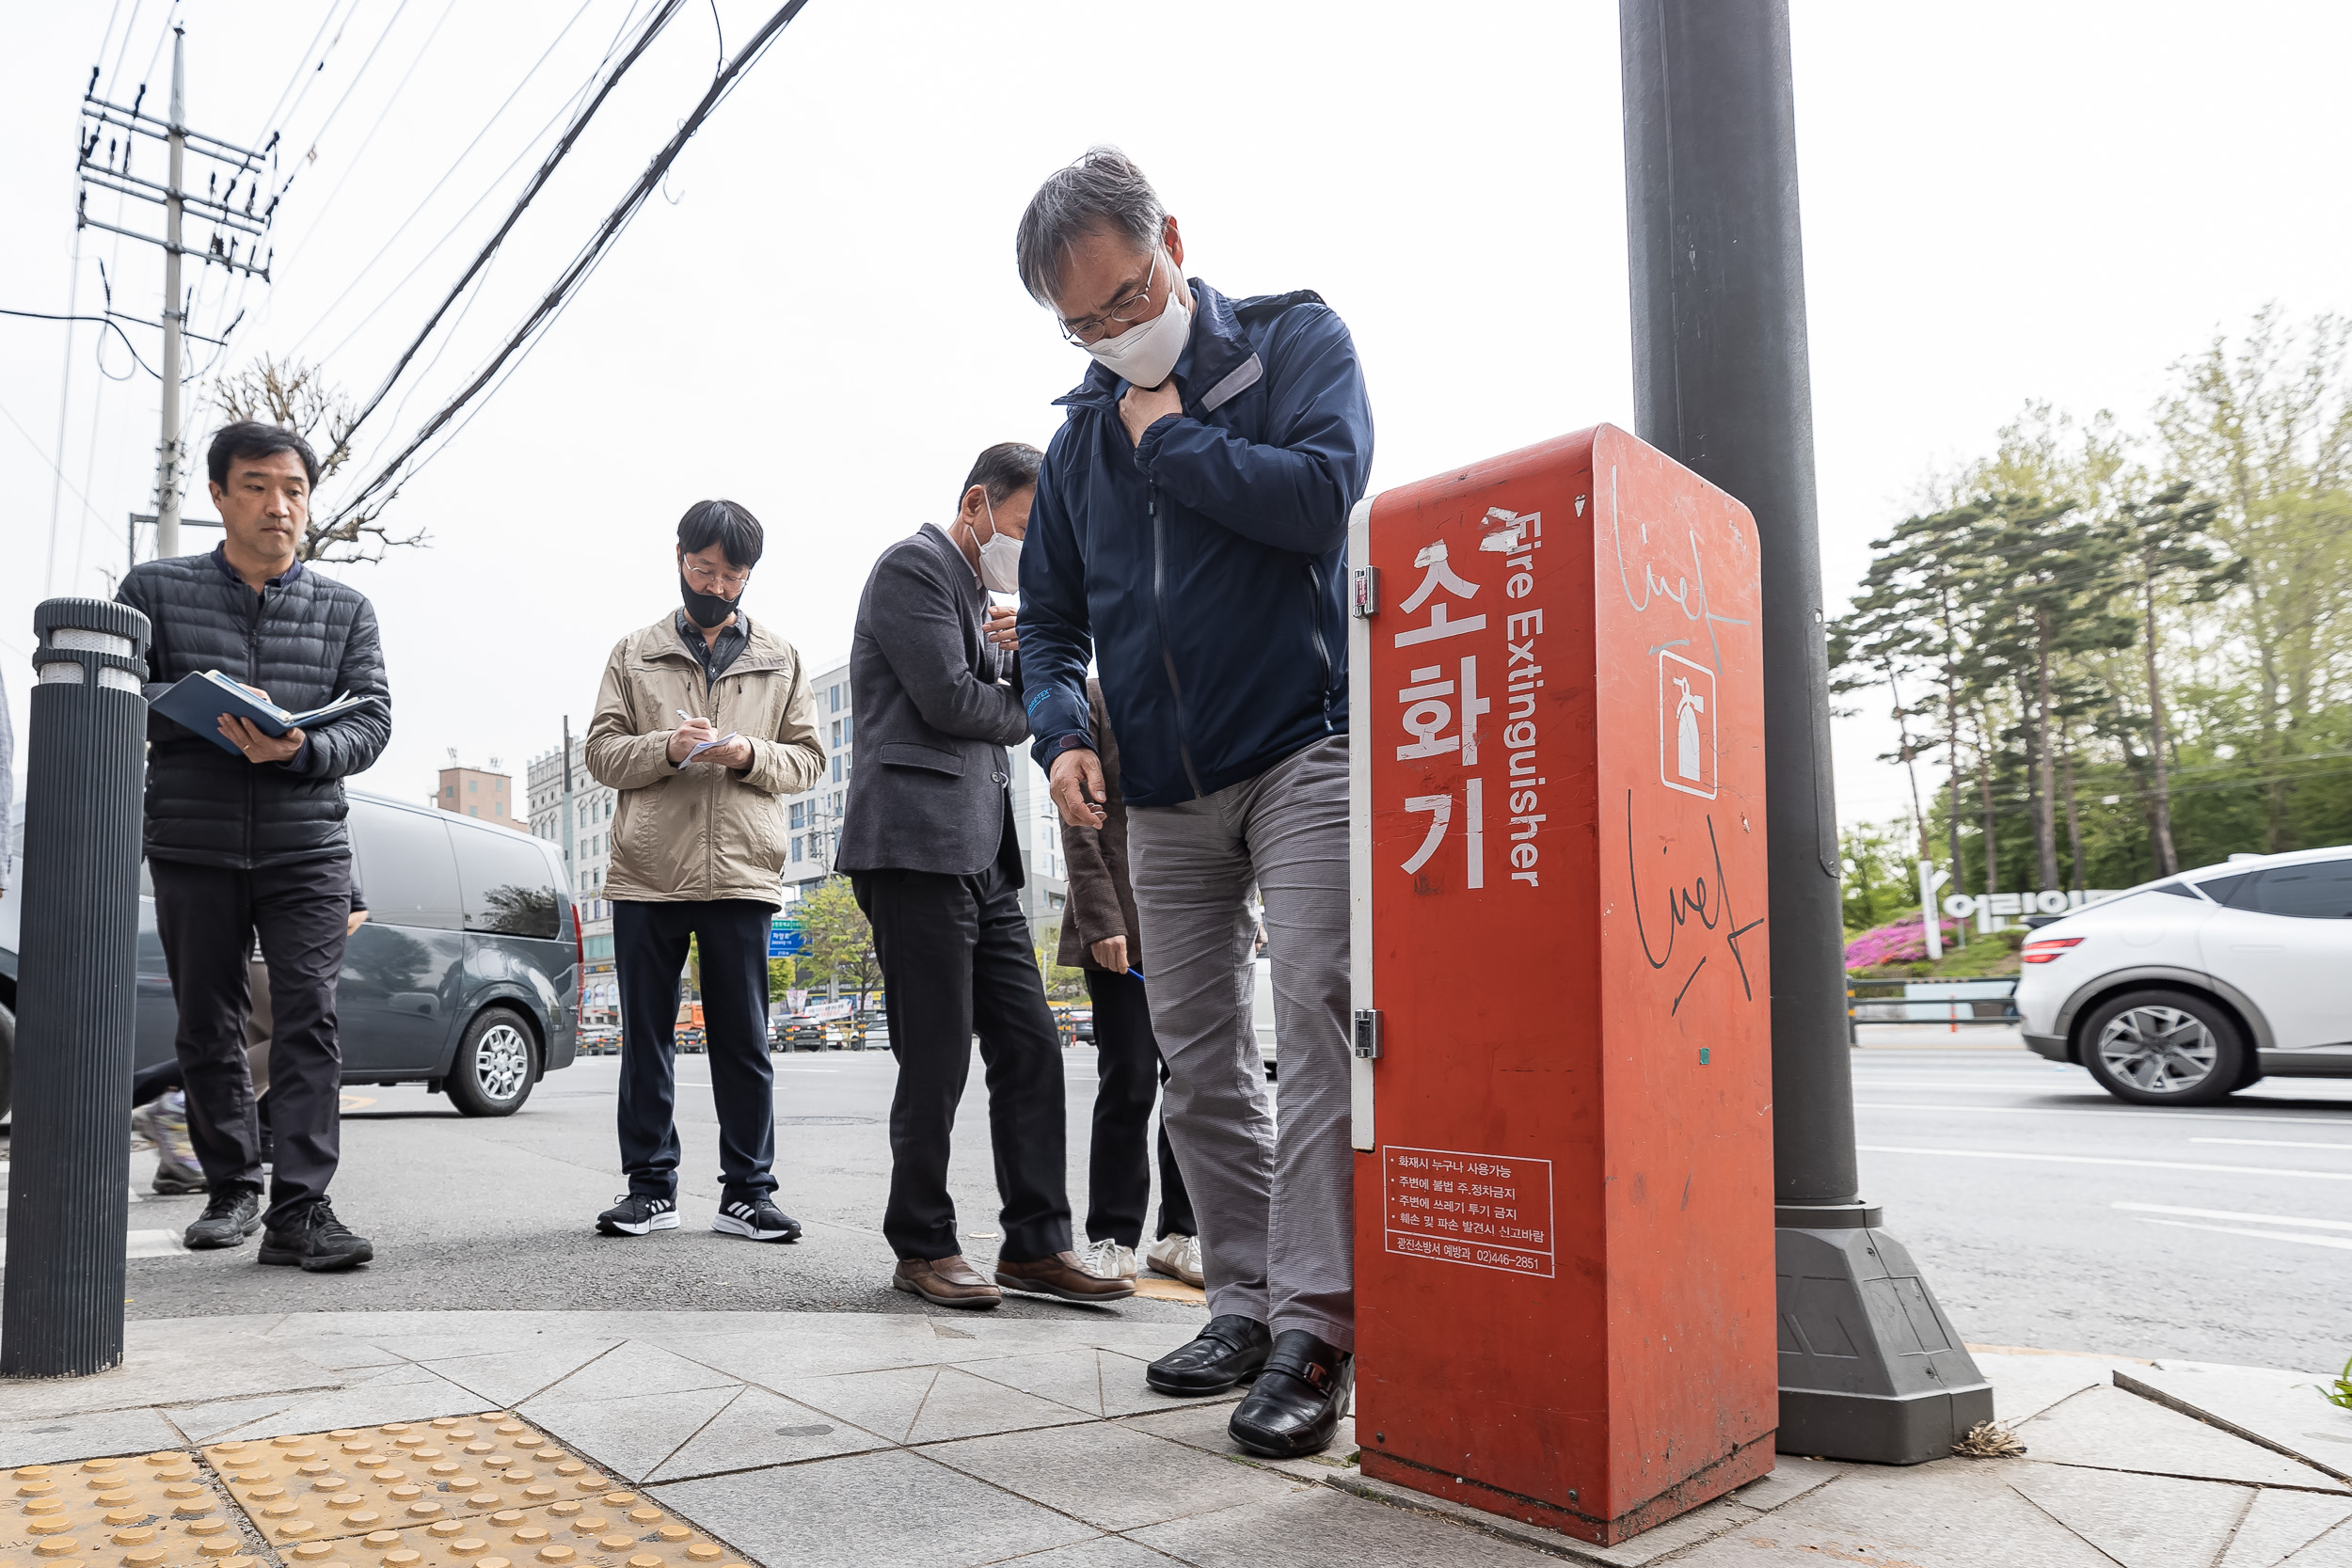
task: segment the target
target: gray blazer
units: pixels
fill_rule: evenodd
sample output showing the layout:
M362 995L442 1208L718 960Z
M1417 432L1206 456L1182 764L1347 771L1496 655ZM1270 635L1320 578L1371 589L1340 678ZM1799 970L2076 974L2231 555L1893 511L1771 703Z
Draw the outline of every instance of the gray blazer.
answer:
M993 863L1011 824L1007 748L1029 735L1013 658L1001 654L984 636L987 597L966 558L941 529L929 525L882 553L858 603L850 665L856 737L836 872L899 869L959 875L977 875Z

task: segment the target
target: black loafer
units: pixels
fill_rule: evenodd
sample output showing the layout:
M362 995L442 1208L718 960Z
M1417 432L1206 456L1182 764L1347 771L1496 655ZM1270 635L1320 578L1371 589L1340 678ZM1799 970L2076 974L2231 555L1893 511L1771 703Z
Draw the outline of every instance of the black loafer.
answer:
M1213 1318L1197 1338L1148 1365L1146 1381L1154 1391L1176 1396L1202 1396L1222 1392L1254 1377L1266 1363L1273 1340L1267 1326L1243 1315L1225 1315Z
M1353 1357L1306 1330L1288 1330L1278 1337L1250 1394L1238 1404L1229 1423L1229 1435L1245 1450L1263 1457L1292 1460L1319 1452L1330 1444L1347 1403L1353 1381Z

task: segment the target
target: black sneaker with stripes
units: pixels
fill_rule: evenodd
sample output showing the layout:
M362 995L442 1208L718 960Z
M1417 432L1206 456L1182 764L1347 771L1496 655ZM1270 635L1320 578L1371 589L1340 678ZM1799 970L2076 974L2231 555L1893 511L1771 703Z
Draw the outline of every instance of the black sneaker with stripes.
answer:
M596 1228L599 1233L610 1236L643 1236L651 1231L678 1228L679 1220L675 1200L669 1197L632 1193L624 1196L597 1218Z
M803 1232L801 1224L779 1210L764 1193L748 1197L731 1196L724 1199L712 1222L713 1231L762 1242L796 1242Z

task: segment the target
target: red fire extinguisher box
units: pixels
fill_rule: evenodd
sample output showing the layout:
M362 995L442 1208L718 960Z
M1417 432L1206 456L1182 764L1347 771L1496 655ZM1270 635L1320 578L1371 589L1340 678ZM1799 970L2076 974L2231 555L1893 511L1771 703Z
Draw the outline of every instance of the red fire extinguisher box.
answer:
M1351 540L1358 1433L1363 1474L1602 1544L1620 1541L1771 1470L1777 1412L1757 533L1741 503L1623 431L1606 425L1384 493L1358 507Z

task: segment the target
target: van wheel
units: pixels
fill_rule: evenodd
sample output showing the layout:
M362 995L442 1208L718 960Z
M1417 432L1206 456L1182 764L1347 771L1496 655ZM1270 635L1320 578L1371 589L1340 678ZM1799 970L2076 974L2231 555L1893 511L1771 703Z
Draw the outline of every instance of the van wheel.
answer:
M2093 1077L2109 1093L2131 1103L2161 1105L2202 1105L2219 1101L2239 1086L2248 1063L2245 1046L2234 1022L2205 998L2171 990L2140 990L2114 997L2095 1009L2082 1025L2081 1057Z
M453 1060L446 1083L447 1094L462 1114L476 1117L501 1117L513 1114L527 1101L536 1078L536 1049L533 1034L525 1019L511 1009L501 1006L486 1009L472 1021Z

